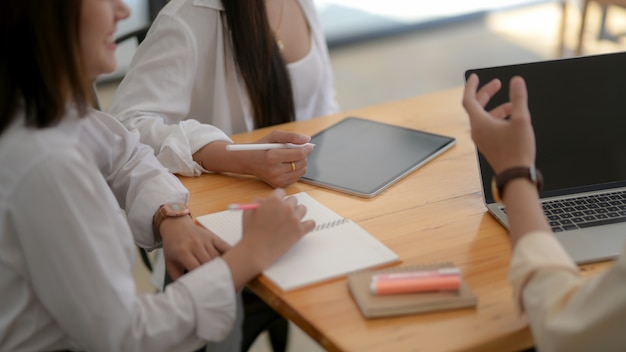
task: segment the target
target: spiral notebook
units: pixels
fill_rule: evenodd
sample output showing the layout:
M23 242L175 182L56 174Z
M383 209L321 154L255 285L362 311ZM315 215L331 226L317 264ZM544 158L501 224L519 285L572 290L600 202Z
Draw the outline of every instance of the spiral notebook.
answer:
M455 267L451 262L410 266L400 266L386 269L362 271L350 274L347 281L349 289L358 307L366 318L373 318L431 312L435 311L475 307L478 300L464 279L461 280L460 289L453 291L443 291L414 293L378 296L370 292L370 281L372 276L376 274L420 271L433 270L442 268Z
M304 204L307 208L305 219L313 219L316 223L316 228L305 236L288 251L262 273L284 291L290 290L346 275L352 272L399 261L399 256L353 221L343 218L304 192L294 194L300 204ZM233 246L241 239L242 231L242 211L227 210L220 212L197 217L197 221L202 225Z

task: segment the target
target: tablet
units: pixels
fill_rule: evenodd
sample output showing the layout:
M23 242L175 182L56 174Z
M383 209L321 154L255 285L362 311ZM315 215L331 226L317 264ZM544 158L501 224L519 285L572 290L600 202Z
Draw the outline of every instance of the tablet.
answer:
M316 145L313 151L307 158L307 171L300 181L366 198L374 197L396 182L422 166L456 144L455 138L392 125L356 117L348 117L312 136L311 142Z

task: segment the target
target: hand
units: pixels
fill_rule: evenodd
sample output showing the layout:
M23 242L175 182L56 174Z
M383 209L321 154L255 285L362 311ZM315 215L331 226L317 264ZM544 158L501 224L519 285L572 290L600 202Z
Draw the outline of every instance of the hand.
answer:
M243 212L243 235L241 241L223 256L224 259L230 267L236 289L240 288L266 268L289 249L307 233L311 231L315 225L313 220L302 221L307 210L303 205L299 205L294 197L284 198L285 192L281 189L276 189L270 196L263 200L257 200L261 204L257 209Z
M512 167L534 165L536 152L534 132L532 128L531 119L527 104L527 92L524 80L520 77L512 78L510 84L510 101L499 106L488 112L484 108L490 100L501 88L501 82L495 79L485 85L478 92L479 78L475 73L468 78L465 88L463 99L463 105L470 118L472 138L480 151L490 164L496 174Z
M247 163L248 173L253 175L275 188L284 188L298 181L306 172L307 161L306 158L314 149L311 145L301 149L275 149L259 151L251 151L249 162ZM254 143L286 143L303 144L310 141L310 137L305 135L291 132L279 131L274 131L258 140Z
M298 181L306 172L307 162L306 158L313 150L313 146L308 146L301 149L280 149L232 152L225 149L228 143L221 141L214 141L204 146L193 155L194 160L202 164L205 169L215 172L224 172L255 176L275 188L286 187ZM310 141L310 137L299 133L280 131L273 131L255 143L286 143L303 144Z
M167 273L173 281L182 276L185 270L190 271L220 255L230 248L228 244L210 231L202 227L195 224L189 215L177 218L167 218L161 223L160 232L163 244L163 251Z

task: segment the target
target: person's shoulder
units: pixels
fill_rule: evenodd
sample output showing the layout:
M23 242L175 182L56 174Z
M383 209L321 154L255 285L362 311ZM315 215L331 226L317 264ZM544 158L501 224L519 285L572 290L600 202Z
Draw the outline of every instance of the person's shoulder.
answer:
M214 9L219 10L224 10L224 8L221 0L194 0L192 1L194 6L205 7ZM241 1L239 0L229 0L232 1Z
M224 9L220 0L171 0L158 14L152 26L151 31L155 29L170 28L177 28L181 26L187 30L194 31L194 29L204 29L206 25L220 18L220 14Z
M315 5L313 0L298 0L299 3L305 10L310 11L317 11L317 9Z
M165 13L173 13L189 9L205 8L210 9L222 11L224 8L221 0L171 0L165 8L160 12Z
M73 116L69 116L60 121L57 125L45 128L27 127L22 120L18 120L0 139L0 162L3 166L0 170L0 178L7 190L16 190L20 184L27 182L39 182L44 178L48 181L55 178L56 173L49 171L53 169L69 168L77 164L76 160L82 157L77 135L79 120Z

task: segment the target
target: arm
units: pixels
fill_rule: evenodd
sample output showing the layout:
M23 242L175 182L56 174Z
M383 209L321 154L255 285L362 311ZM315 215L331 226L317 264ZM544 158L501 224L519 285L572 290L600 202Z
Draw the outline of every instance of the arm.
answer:
M41 305L41 321L50 320L51 329L60 329L83 350L134 351L174 351L183 344L220 339L227 335L234 320L236 308L235 293L230 273L223 260L214 260L197 269L198 275L171 286L167 294L136 296L134 280L131 275L135 252L130 228L102 176L88 159L78 151L69 156L58 157L51 155L23 178L11 203L10 224L19 241L20 253L23 257L23 265L19 267L34 293L34 304Z
M100 131L88 135L82 143L94 149L94 155L106 156L98 159L98 165L117 201L126 212L136 243L143 247L152 249L161 245L155 237L152 224L154 215L161 204L172 202L186 203L189 194L177 178L168 172L155 158L150 148L140 143L136 134L131 133L112 117L100 112L95 112L89 122L93 124L93 131ZM180 277L185 269L191 270L222 253L229 247L211 232L195 224L190 216L179 219L163 221L160 231L167 271L174 280ZM110 150L103 154L102 150Z
M267 266L314 226L311 221L302 222L305 210L293 200L283 201L284 192L278 190L253 213L247 215L244 227L245 241L223 256L208 262L176 281L162 294L137 297L131 273L134 262L132 235L126 219L102 174L96 167L98 156L92 159L88 148L98 147L97 140L95 145L85 145L80 152L77 148L67 155L48 155L26 174L12 192L16 196L8 203L11 208L6 213L9 233L19 239L16 254L21 256L16 267L34 292L35 304L43 306L41 318L70 339L84 350L147 351L170 351L195 342L220 340L230 331L235 314L235 292ZM164 220L162 230L169 226Z
M141 142L151 146L160 162L172 172L188 176L200 175L203 171L202 167L192 159L192 155L205 145L217 141L227 143L231 142L227 135L217 127L198 122L211 117L201 116L190 116L193 100L198 98L198 72L204 60L210 59L200 56L211 47L216 47L217 34L209 31L210 27L202 27L205 32L201 38L197 38L194 29L182 20L168 13L157 17L145 39L137 49L127 73L116 91L109 111L130 130L137 130L140 134ZM205 17L204 22L216 21L210 16L217 16L212 12L200 12ZM200 7L198 11L207 11ZM205 84L201 89L207 89Z
M253 175L274 187L285 187L297 181L306 171L306 157L312 150L231 153L224 150L225 145L232 142L224 132L216 127L199 121L219 121L216 125L234 126L232 109L239 109L223 102L241 94L238 90L223 83L206 82L210 80L227 80L214 76L226 74L217 70L233 69L207 63L220 57L215 51L223 47L220 29L221 21L215 17L220 15L214 10L198 7L200 18L184 18L170 14L161 14L154 23L146 38L137 51L129 70L116 92L110 110L129 130L139 130L142 142L151 146L160 162L172 172L187 176L196 176L208 171ZM307 143L310 137L292 132L274 132L262 138L259 143ZM223 105L221 109L200 109L210 116L190 116L193 106L204 103L207 99L214 102L217 98ZM217 97L212 98L202 96L211 94L209 90L216 90ZM296 162L298 170L293 172L290 162ZM220 111L223 116L214 116L216 111ZM248 101L240 97L241 105Z
M484 107L492 96L500 89L501 83L497 80L491 81L477 92L478 78L475 74L468 79L463 104L470 117L473 139L480 150L493 168L495 174L499 174L510 168L521 166L527 167L535 164L535 140L527 105L526 89L524 82L521 78L514 78L511 82L511 102L502 105L489 112L484 111ZM524 179L515 179L506 186L502 199L507 208L507 214L509 218L511 235L514 244L525 234L535 230L550 231L549 227L539 203L538 194L535 185Z
M534 337L540 349L569 351L598 349L605 350L626 345L626 337L618 327L626 316L626 282L626 259L623 255L612 268L586 282L579 277L578 269L555 239L549 234L550 230L540 205L536 187L528 180L516 179L506 186L503 198L509 220L511 238L514 248L509 274L516 297L520 298L529 318ZM527 104L527 93L524 80L517 76L510 81L510 101L488 112L483 109L492 96L500 89L501 83L495 79L478 90L478 76L472 75L467 81L462 104L469 115L473 140L491 165L496 174L514 166L529 166L535 163L535 140Z

